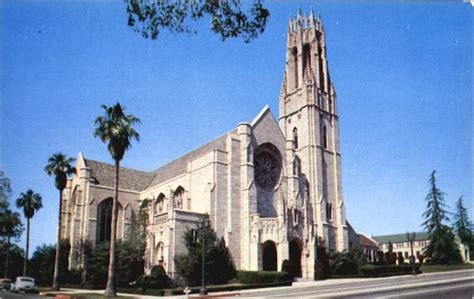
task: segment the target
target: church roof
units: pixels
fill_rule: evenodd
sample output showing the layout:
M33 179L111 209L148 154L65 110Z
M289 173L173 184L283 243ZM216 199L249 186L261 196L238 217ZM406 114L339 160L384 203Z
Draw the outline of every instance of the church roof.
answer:
M359 238L359 242L361 246L370 247L378 247L377 243L371 238L366 236L363 234L358 234Z
M145 189L153 178L155 174L148 172L140 171L124 167L120 167L119 188L122 189L141 191ZM84 159L87 167L91 168L91 177L95 180L97 184L106 186L113 187L115 182L115 166L111 164L106 163L88 159Z
M379 243L386 244L390 242L395 243L399 243L408 242L407 240L406 233L404 234L395 234L389 235L377 236L371 237ZM416 232L415 242L416 241L421 241L428 240L429 236L429 232Z
M226 150L226 139L229 134L235 133L238 129L234 129L206 144L166 164L151 172L142 171L121 167L120 174L120 188L125 189L141 191L157 185L187 172L187 167L188 163L214 150ZM113 187L115 170L114 165L88 159L85 159L88 167L93 168L92 176L98 180L99 184ZM262 119L265 114L270 111L267 104L254 119L251 124L253 126Z
M165 181L173 178L186 172L187 170L187 163L215 149L225 150L226 144L226 139L227 135L234 131L231 131L200 147L184 155L179 158L168 163L153 171L154 177L149 183L148 188L159 184Z

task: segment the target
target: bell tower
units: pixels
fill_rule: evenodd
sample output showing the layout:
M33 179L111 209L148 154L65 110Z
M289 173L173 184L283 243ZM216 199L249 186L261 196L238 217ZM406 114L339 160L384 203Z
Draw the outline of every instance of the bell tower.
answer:
M348 229L346 222L341 179L341 157L339 145L339 126L336 102L337 98L329 73L326 51L326 43L324 27L320 16L316 18L312 10L309 16L302 16L300 10L296 19L290 19L287 36L286 55L286 68L280 95L280 108L279 125L287 141L286 153L289 161L287 167L293 170L289 179L288 198L297 202L297 197L308 202L302 203L306 210L302 212L307 231L311 231L313 241L317 238L324 241L325 245L330 251L334 250L341 251L349 248Z

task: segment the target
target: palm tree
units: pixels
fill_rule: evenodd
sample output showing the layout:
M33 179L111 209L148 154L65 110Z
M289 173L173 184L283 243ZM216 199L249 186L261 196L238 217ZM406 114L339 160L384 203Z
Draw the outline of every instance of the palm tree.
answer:
M25 193L21 193L20 197L16 199L16 204L17 208L23 208L24 215L27 220L27 232L26 245L24 265L23 271L23 275L26 276L27 274L27 269L29 250L29 245L30 223L30 219L34 216L35 212L42 208L42 199L40 194L36 193L35 194L33 190L29 189Z
M120 163L126 150L130 149L132 139L139 141L139 134L133 127L134 124L140 123L140 119L133 115L125 115L124 112L125 107L121 106L119 102L112 106L101 105L104 111L104 116L97 117L92 123L97 126L93 133L93 137L98 137L102 142L107 144L108 150L112 158L115 162L115 181L113 202L112 211L112 218L109 263L107 284L105 292L105 296L116 296L115 260L115 247L117 224L118 202L119 176L119 171Z
M55 185L59 192L59 210L58 215L57 238L56 249L55 264L53 280L53 290L59 290L60 287L59 282L59 269L61 234L61 223L62 203L62 199L63 191L66 186L67 182L67 177L77 171L71 164L76 160L73 158L67 158L65 154L59 153L55 153L48 159L48 163L45 167L45 172L50 176L55 176Z

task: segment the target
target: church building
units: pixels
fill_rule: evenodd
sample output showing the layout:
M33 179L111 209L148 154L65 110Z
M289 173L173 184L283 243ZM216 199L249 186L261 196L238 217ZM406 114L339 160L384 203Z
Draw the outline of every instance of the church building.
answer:
M339 122L336 93L329 74L324 27L320 19L312 14L298 17L289 21L286 49L286 68L279 98L279 117L275 116L267 105L253 120L240 123L231 131L151 172L120 168L119 206L117 239L127 239L130 233L133 220L144 200L149 202L146 209L149 221L146 230L145 272L155 265L162 265L171 277L175 274L174 255L185 252L183 237L186 230L195 229L207 215L218 237L223 237L232 255L236 268L244 270L280 270L282 262L288 258L299 277L313 277L317 246L324 246L330 251L340 251L358 245L358 237L346 220L342 188L341 157L339 142ZM85 155L79 154L76 167L78 172L69 181L63 197L61 237L69 240L73 249L87 241L94 245L110 239L111 212L114 180L114 165L88 159ZM73 269L82 267L82 256L70 253L70 265Z

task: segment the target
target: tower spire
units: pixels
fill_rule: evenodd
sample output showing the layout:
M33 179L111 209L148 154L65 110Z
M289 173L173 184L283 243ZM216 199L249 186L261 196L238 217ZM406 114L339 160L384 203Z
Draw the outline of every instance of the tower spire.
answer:
M314 14L313 8L311 8L310 13L310 21L311 27L313 30L316 29L315 17Z

